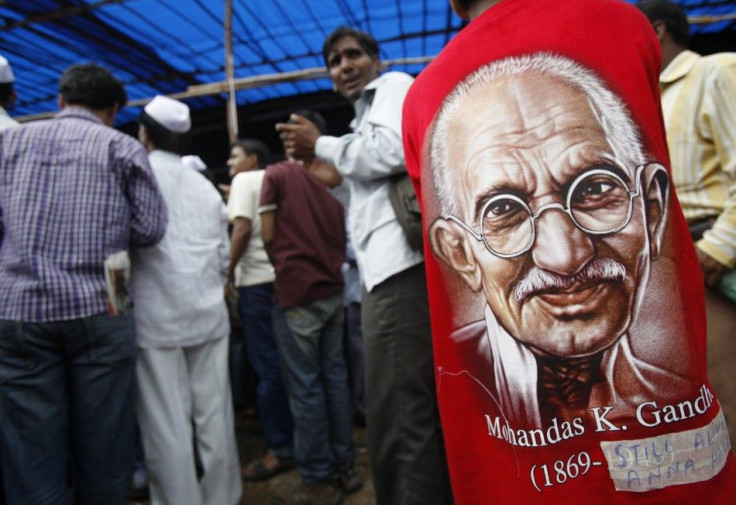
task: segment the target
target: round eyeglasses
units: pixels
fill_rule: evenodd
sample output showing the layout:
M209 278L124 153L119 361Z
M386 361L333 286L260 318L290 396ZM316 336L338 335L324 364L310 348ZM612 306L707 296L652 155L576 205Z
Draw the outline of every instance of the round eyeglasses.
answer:
M564 197L565 205L558 203L550 203L541 207L534 213L526 202L518 196L508 193L498 194L489 199L482 208L479 220L480 234L454 215L442 216L460 225L477 240L482 242L491 253L501 258L512 258L522 255L531 249L536 237L536 221L546 210L557 209L567 214L578 228L591 235L603 235L615 233L627 226L631 218L633 209L633 199L641 193L641 174L646 164L637 168L635 179L637 186L635 191L631 191L621 176L611 170L604 168L594 168L580 174L568 187ZM660 165L659 170L665 170Z

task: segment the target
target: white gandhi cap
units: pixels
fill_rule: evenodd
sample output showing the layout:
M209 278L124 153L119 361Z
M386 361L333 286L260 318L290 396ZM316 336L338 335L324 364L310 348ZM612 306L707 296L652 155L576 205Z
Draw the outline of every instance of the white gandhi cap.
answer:
M165 128L175 133L185 133L189 131L191 127L191 120L188 106L181 102L161 95L158 95L145 106L144 110L148 115Z
M202 171L208 168L200 157L196 155L187 155L182 157L182 163L186 166L190 168L198 171Z
M15 77L9 63L7 59L0 55L0 83L11 83L15 81Z

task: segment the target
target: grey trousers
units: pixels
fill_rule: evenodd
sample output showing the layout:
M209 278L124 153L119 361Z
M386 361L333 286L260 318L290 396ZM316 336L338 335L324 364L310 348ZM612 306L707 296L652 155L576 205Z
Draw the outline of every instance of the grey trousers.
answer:
M436 400L432 343L424 265L420 264L393 276L377 286L370 292L363 291L362 320L365 349L366 377L366 398L368 449L378 505L442 505L451 503L452 499Z

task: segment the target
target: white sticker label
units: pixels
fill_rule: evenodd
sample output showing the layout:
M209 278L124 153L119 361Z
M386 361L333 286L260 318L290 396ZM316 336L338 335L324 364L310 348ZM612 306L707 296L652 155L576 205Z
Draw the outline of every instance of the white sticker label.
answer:
M731 447L728 432L722 411L709 424L697 429L642 439L611 442L601 442L601 447L608 463L609 473L618 491L643 492L675 485L706 481L718 474L724 466Z

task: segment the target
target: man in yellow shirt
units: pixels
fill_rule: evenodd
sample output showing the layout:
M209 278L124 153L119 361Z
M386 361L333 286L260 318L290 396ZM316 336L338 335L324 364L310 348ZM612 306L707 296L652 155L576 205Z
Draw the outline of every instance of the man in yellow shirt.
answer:
M662 71L660 77L660 89L674 184L682 207L697 246L698 256L707 286L716 286L724 274L736 266L736 53L723 53L704 57L687 49L690 34L688 21L682 8L669 0L643 0L636 5L651 21L662 47Z
M736 313L732 302L736 300L736 171L736 53L722 53L703 57L688 49L690 33L688 21L681 7L669 0L642 0L636 5L649 19L658 36L662 49L662 70L660 76L661 99L671 163L672 179L693 239L706 284L708 366L711 382L720 395L722 406L727 415L736 416L736 402L732 401L732 363L736 348L733 336L736 329ZM732 422L730 430L731 441L736 441L736 426ZM731 300L720 295L718 291L727 295Z

